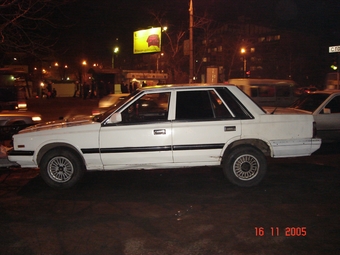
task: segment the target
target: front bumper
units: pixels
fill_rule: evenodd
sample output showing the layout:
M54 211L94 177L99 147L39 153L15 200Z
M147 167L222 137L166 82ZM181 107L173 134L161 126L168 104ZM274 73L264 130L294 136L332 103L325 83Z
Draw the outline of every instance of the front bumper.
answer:
M29 168L34 168L39 166L33 160L34 151L16 151L12 149L13 150L8 151L8 157L9 161L14 162L15 162L22 167Z

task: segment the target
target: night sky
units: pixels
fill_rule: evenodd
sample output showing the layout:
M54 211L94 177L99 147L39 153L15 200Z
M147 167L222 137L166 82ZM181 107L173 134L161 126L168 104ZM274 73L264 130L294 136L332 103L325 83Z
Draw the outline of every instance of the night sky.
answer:
M152 26L158 26L150 12L165 13L164 21L167 21L168 27L175 26L188 27L189 17L189 0L161 0L157 1L145 0L138 1L134 0L115 1L111 0L77 0L70 5L64 7L63 12L67 18L69 27L59 30L60 36L58 47L60 53L71 58L84 56L92 59L104 57L109 54L118 37L121 50L127 54L132 53L132 35L134 30L146 29ZM340 45L340 0L240 0L236 1L228 0L193 0L194 16L203 16L205 12L214 21L220 23L236 21L238 17L243 16L258 24L279 28L285 28L316 33L324 38L332 45Z

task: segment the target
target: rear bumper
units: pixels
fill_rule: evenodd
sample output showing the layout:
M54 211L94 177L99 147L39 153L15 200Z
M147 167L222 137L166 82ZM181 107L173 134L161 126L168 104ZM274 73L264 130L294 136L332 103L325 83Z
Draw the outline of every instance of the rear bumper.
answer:
M319 138L313 138L311 139L304 139L282 140L274 140L270 141L270 143L272 150L272 155L270 155L274 158L297 157L304 156L309 156L314 152L320 148L322 140Z

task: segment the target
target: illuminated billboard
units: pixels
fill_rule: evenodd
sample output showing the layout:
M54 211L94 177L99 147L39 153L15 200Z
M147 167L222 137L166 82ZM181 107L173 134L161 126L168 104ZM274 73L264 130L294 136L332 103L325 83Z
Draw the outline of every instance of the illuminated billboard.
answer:
M134 45L133 52L135 54L149 53L160 52L161 50L161 29L162 28L158 27L156 28L152 28L144 30L135 31L134 34L133 40Z

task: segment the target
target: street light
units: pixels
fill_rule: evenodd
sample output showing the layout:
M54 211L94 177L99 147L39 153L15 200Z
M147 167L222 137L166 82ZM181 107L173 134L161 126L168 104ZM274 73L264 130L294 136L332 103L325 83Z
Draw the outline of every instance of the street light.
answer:
M115 46L117 47L114 47L112 57L112 69L114 69L114 57L116 53L117 55L119 51L119 47Z
M157 71L155 72L159 73L159 60L163 55L164 57L164 53L158 53L157 57L156 68Z
M244 79L246 77L247 61L245 56L246 52L246 49L245 48L241 48L241 51L240 51L243 56L243 75Z
M86 80L86 70L87 62L88 61L84 60L82 62L82 73L81 82L81 86Z

